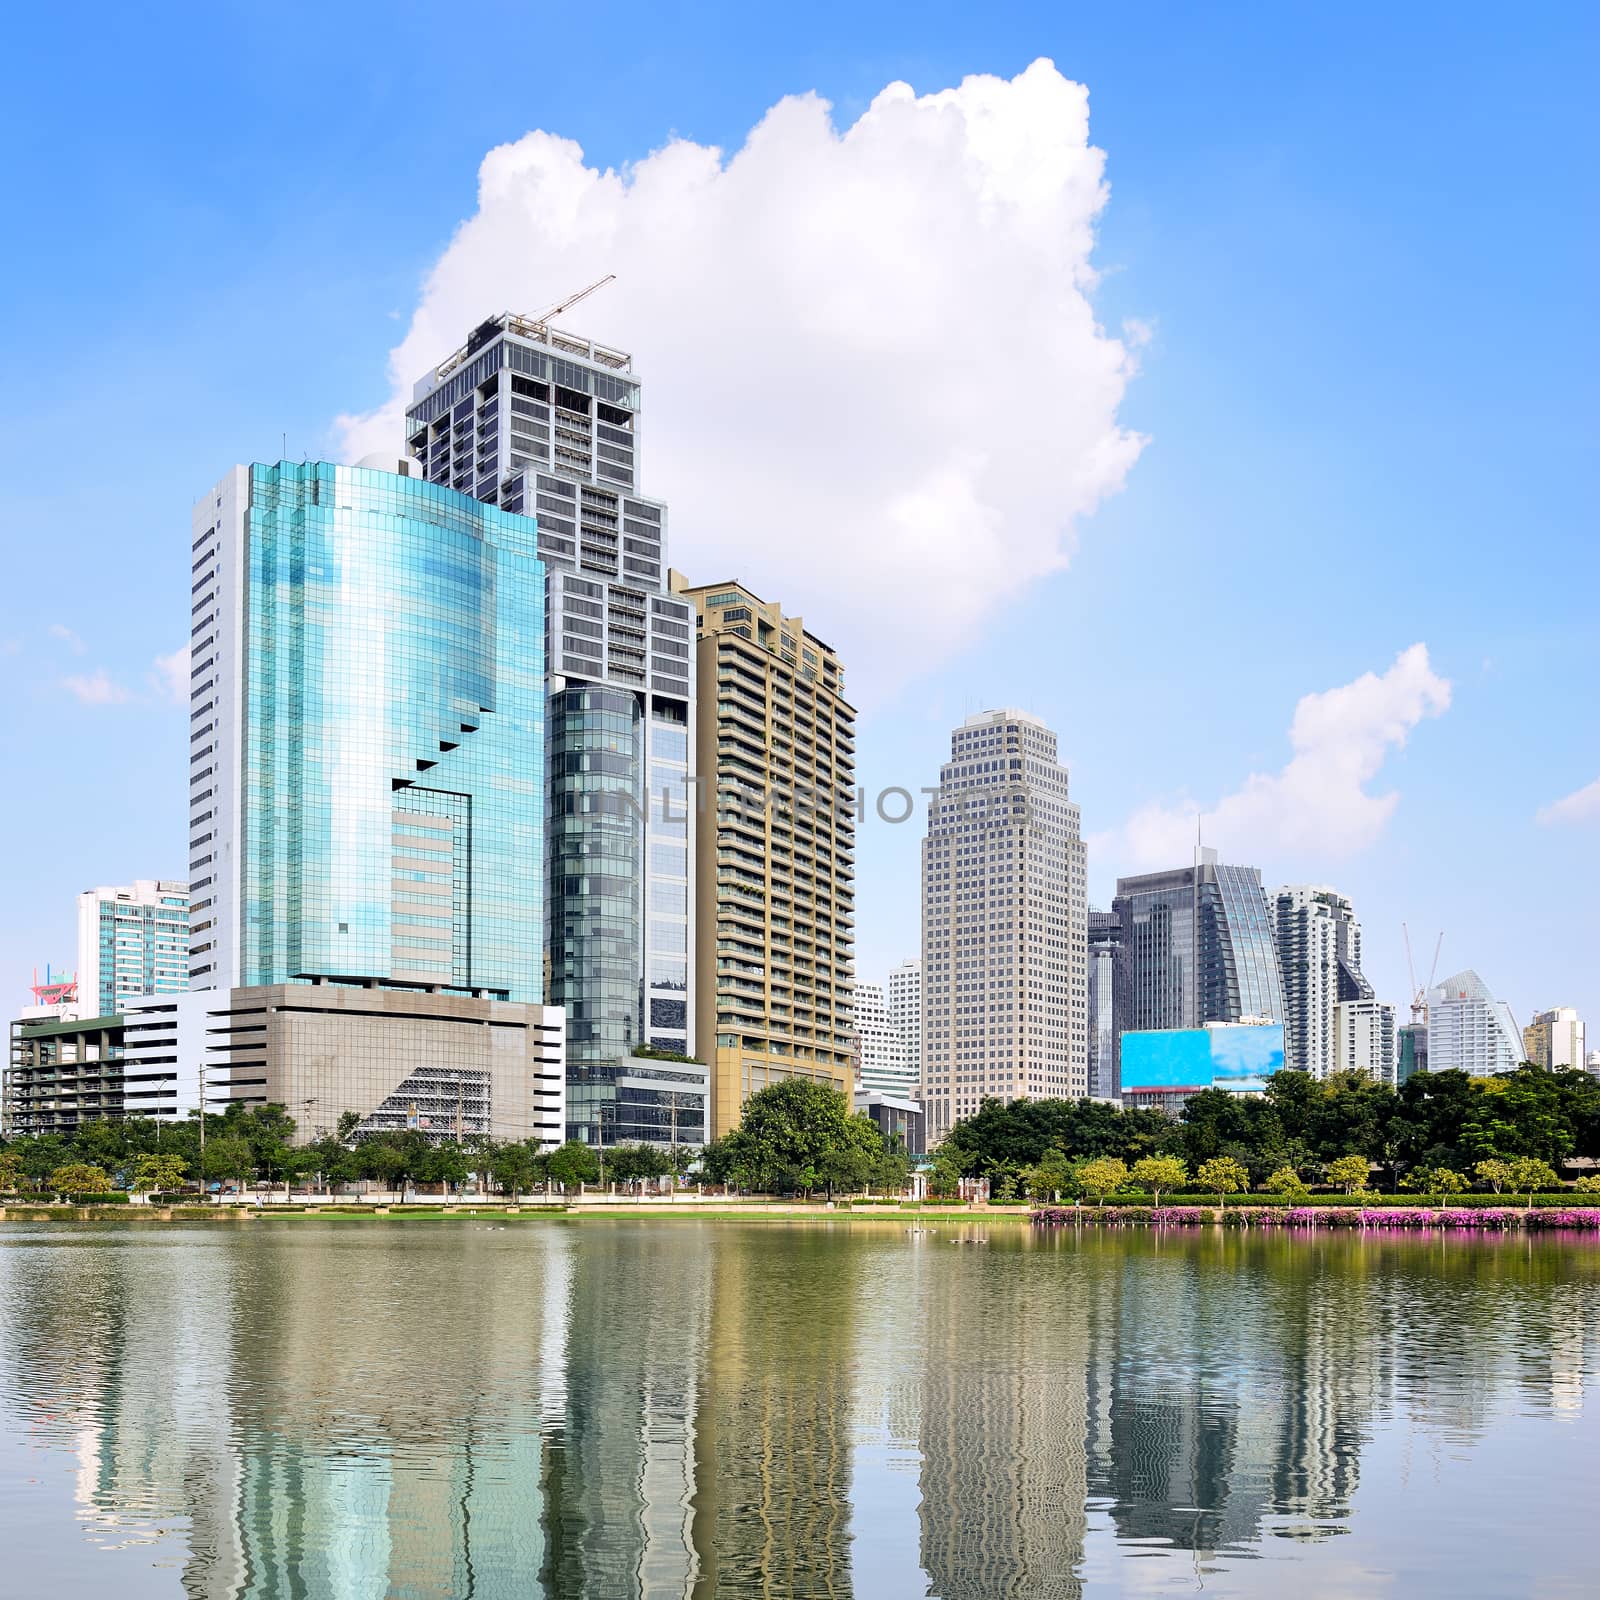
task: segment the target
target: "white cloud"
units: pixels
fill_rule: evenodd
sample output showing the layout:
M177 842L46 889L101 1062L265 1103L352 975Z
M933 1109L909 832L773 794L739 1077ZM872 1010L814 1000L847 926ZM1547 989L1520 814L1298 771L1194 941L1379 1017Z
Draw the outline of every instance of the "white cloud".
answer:
M188 705L190 695L191 647L186 645L169 655L157 656L154 661L154 678L162 695L174 703Z
M1119 871L1153 869L1188 862L1195 840L1197 811L1202 815L1205 841L1233 858L1251 862L1289 855L1306 860L1352 856L1379 838L1399 800L1398 792L1372 793L1367 789L1391 751L1404 747L1410 733L1422 720L1442 714L1450 706L1451 683L1433 672L1424 643L1403 650L1382 677L1370 672L1346 685L1301 698L1289 732L1294 755L1278 773L1252 773L1239 788L1213 804L1152 804L1136 812L1118 832L1091 841L1092 856L1111 860Z
M91 674L70 676L62 679L62 685L81 702L87 705L113 705L126 703L133 699L132 692L124 686L112 679L102 667Z
M874 698L946 657L1034 581L1067 565L1078 520L1121 486L1143 443L1116 420L1135 357L1097 324L1092 307L1094 224L1107 199L1103 154L1088 142L1088 92L1041 59L1013 80L972 76L955 89L922 96L894 82L842 133L817 95L789 97L770 109L735 155L678 139L621 172L588 168L576 143L539 131L491 151L480 166L479 205L431 271L405 339L390 357L394 396L376 413L338 419L348 457L399 446L401 409L415 379L448 354L483 317L507 308L531 312L609 271L619 280L561 322L632 351L644 388L641 489L670 501L672 562L700 582L737 576L800 615L844 655L856 699Z
M1537 814L1538 823L1545 826L1600 821L1600 777L1595 781L1540 809Z
M61 623L52 623L47 630L49 637L66 643L73 653L80 655L85 654L86 647L83 641L72 629Z

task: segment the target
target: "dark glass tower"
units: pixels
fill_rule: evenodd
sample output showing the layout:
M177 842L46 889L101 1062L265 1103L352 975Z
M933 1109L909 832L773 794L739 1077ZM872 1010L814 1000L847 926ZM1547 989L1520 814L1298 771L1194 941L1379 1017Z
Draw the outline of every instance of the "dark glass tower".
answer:
M1116 1031L1187 1028L1254 1017L1281 1022L1284 1018L1283 992L1270 912L1258 869L1219 863L1215 850L1201 849L1191 867L1120 879L1112 910L1119 924L1121 980L1118 986Z

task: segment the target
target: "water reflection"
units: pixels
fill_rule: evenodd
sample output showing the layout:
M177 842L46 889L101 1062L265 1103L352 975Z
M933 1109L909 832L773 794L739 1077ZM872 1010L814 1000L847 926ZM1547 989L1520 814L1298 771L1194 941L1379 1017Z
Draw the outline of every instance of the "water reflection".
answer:
M1429 1487L1463 1453L1489 1509L1517 1464L1479 1446L1497 1427L1572 1424L1594 1448L1584 1398L1594 1379L1600 1252L1584 1241L1067 1233L1035 1238L1018 1229L604 1223L264 1224L252 1229L0 1228L0 1434L49 1496L71 1495L80 1534L48 1553L57 1592L113 1559L194 1600L498 1600L502 1597L936 1596L943 1600L1060 1600L1139 1584L1250 1593L1250 1562L1296 1560L1308 1596L1343 1535L1357 1533L1370 1566L1389 1488L1362 1497L1364 1461L1409 1489L1419 1547L1462 1510ZM16 1547L7 1521L49 1513L12 1496L0 1503L0 1536ZM1559 1538L1545 1552L1549 1575L1564 1573ZM1398 1563L1403 1528L1377 1554Z

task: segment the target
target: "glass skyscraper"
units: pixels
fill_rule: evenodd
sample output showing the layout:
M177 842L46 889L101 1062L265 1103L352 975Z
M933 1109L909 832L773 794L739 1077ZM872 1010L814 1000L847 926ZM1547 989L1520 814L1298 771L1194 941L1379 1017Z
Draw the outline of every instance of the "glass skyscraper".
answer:
M1258 869L1220 863L1215 850L1202 848L1191 867L1120 879L1112 908L1119 924L1121 979L1117 986L1116 1030L1189 1029L1211 1022L1236 1022L1249 1017L1282 1023L1285 1009L1271 914Z
M542 1001L545 788L544 577L534 521L402 472L285 461L236 469L197 509L193 585L191 783L191 980L197 989L329 980L374 980L533 1004Z
M666 506L638 491L640 389L628 354L509 313L482 322L458 349L418 382L406 418L407 449L421 474L493 505L537 518L537 550L547 569L548 794L547 902L548 1000L567 1011L568 1131L572 1138L603 1145L639 1138L697 1144L705 1137L703 1094L682 1087L670 1066L625 1065L640 1047L681 1056L694 1051L689 751L694 732L694 611L668 591L665 566Z

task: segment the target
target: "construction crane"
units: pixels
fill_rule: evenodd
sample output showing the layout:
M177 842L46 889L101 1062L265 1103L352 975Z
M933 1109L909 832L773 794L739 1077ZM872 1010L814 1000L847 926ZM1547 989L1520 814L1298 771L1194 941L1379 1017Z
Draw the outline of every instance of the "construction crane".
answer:
M1428 1011L1427 996L1434 984L1440 952L1442 948L1443 930L1440 931L1426 985L1418 988L1407 924L1403 922L1402 927L1407 957L1408 971L1412 994L1410 1009L1413 1024L1426 1024Z
M546 326L551 318L564 312L604 286L615 280L616 274L610 273L577 292L566 297L532 319L535 325Z

